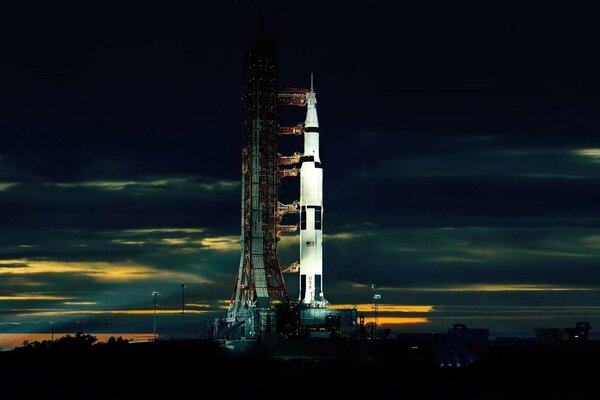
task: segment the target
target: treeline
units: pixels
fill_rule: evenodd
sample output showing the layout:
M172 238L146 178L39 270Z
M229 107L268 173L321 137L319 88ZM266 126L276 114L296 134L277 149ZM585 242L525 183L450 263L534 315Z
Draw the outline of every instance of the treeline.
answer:
M61 337L57 340L29 341L24 341L22 346L14 349L15 352L31 352L54 351L79 351L93 348L105 348L122 347L128 345L129 341L120 337L110 337L107 342L99 342L97 337L81 332L77 332L74 336L68 335Z

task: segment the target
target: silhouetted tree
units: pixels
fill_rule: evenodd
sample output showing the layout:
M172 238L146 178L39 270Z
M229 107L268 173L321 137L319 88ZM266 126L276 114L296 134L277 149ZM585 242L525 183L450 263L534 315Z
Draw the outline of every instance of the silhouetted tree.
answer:
M79 332L74 335L76 336L67 335L55 341L47 340L31 342L27 340L24 341L22 347L15 350L24 349L31 351L39 351L51 349L64 350L64 351L90 349L97 341L97 337Z

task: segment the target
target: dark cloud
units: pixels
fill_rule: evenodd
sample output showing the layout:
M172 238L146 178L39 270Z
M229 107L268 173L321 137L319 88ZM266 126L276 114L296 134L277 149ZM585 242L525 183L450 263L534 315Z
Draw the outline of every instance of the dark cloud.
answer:
M95 230L118 228L159 227L231 226L240 220L234 215L238 212L239 182L200 178L163 177L142 181L124 181L118 180L82 182L75 184L61 182L38 184L18 184L2 191L0 197L2 224L19 229L32 228L44 230L49 228L74 229L82 229L91 228ZM27 232L23 235L37 236L39 232ZM28 240L23 238L25 245Z
M27 264L25 263L14 262L12 263L8 262L10 263L2 263L2 268L12 269L13 268L23 268L27 267Z
M333 227L348 226L358 227L361 223L370 223L388 227L419 226L526 226L598 226L598 202L597 179L574 179L558 177L550 179L499 175L457 176L440 177L399 177L371 176L337 180L327 193L328 204L344 204L344 207L334 207L328 214L328 224ZM352 187L352 196L341 191L341 187Z
M326 240L330 279L368 285L372 282L383 282L391 287L423 289L468 288L469 285L545 285L559 287L587 288L594 289L600 287L600 274L597 270L598 256L598 230L591 228L558 228L554 229L510 228L405 228L401 229L357 232L355 236L340 240L332 239Z

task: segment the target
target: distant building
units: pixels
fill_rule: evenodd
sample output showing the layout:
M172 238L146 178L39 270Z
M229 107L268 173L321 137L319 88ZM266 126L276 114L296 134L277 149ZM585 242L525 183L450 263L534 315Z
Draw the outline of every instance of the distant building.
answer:
M562 328L537 328L533 330L536 337L543 341L566 342L582 342L587 341L589 337L589 333L591 329L591 325L587 322L582 321L575 324L575 327Z
M397 335L398 340L405 343L408 347L416 351L425 350L430 352L438 366L443 367L463 367L472 364L486 348L489 343L489 329L478 329L468 328L463 324L455 324L445 334L441 333L402 333Z

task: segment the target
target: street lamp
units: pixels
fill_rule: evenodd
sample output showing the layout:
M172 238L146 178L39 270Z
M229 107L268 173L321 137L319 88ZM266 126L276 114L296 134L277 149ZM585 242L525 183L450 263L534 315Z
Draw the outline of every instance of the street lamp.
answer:
M373 297L374 301L375 320L375 326L377 330L378 328L378 311L379 299L380 301L382 297L381 295L376 293Z
M185 303L185 284L181 284L182 295L181 314L181 338L183 341L184 337L184 323Z
M152 294L154 301L154 312L153 331L153 338L155 342L157 340L156 329L156 322L157 302L157 297L159 294L159 292L157 291L153 291Z

